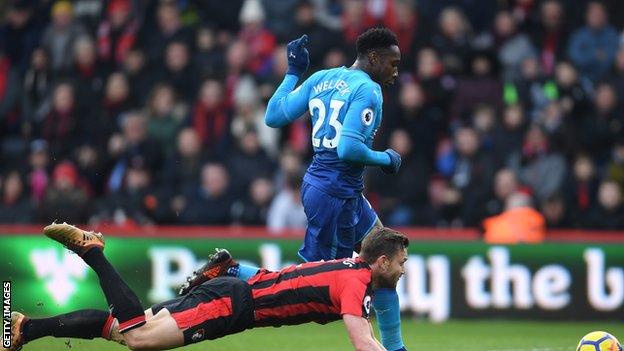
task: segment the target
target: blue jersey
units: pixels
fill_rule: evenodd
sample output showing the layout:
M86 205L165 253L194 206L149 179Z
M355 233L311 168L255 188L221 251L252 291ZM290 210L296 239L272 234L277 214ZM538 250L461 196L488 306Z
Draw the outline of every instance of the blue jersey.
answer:
M267 111L267 124L274 126L281 126L292 121L308 110L311 116L312 126L311 140L314 151L314 158L304 178L306 182L336 197L351 198L359 196L363 188L363 173L365 165L387 165L390 159L383 153L370 150L374 136L381 122L383 99L380 86L376 83L363 70L341 67L316 72L297 88L286 95L280 96L287 91L280 93L280 87L270 102ZM362 157L352 157L341 152L357 153L364 148ZM346 148L347 143L358 143L359 149ZM281 98L281 111L275 104L274 99ZM285 83L294 84L287 79L295 76L286 76ZM270 121L281 118L283 120Z

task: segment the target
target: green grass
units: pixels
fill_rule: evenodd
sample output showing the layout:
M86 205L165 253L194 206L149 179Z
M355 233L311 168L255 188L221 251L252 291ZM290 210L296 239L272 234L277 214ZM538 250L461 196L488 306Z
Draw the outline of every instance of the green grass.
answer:
M434 324L404 320L403 325L403 335L408 349L412 351L436 350L445 351L573 351L579 339L590 330L606 330L624 339L624 325L617 322L601 323L575 322L528 322L495 320L481 321L453 321L441 324ZM265 350L326 351L351 349L343 324L339 321L324 326L309 324L299 326L276 328L260 328L233 335L214 341L205 341L180 350L217 350L234 351ZM93 340L72 339L70 343L72 351L124 350L125 348L101 339ZM71 350L65 343L68 339L55 339L47 337L30 343L24 346L23 351L40 351Z

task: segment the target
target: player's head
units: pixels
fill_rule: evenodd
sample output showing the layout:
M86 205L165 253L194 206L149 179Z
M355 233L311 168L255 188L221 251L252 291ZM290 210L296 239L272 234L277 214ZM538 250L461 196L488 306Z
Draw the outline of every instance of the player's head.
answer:
M409 239L403 234L385 227L381 227L372 231L363 241L359 257L364 261L370 265L373 271L373 282L382 287L394 287L399 279L404 274L404 264L407 259L407 248L409 244Z
M392 85L398 74L398 67L401 56L396 35L391 30L381 27L369 29L358 37L356 43L356 48L359 61L364 61L365 65L364 69L371 77L375 82L384 85Z

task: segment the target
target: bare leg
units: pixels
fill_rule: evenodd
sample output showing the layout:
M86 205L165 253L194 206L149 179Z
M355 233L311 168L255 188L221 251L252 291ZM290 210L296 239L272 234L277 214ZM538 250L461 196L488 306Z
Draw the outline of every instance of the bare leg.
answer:
M184 345L184 336L182 330L179 329L175 321L168 310L163 308L154 316L151 309L145 310L146 324L138 328L129 331L123 334L119 333L118 327L118 323L114 324L112 332L111 339L115 340L120 339L124 341L123 343L133 350L159 350L180 347Z

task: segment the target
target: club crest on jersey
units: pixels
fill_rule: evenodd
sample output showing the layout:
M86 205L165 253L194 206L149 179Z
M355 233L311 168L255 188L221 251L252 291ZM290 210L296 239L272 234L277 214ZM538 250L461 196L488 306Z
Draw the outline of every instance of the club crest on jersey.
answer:
M367 316L370 314L371 302L371 297L367 295L364 299L363 302L363 307L365 312Z
M203 328L198 330L192 335L191 340L194 342L196 342L204 339L204 335L205 333Z
M373 113L372 109L368 108L367 108L363 110L361 114L361 118L363 123L368 126L371 125L374 116Z

